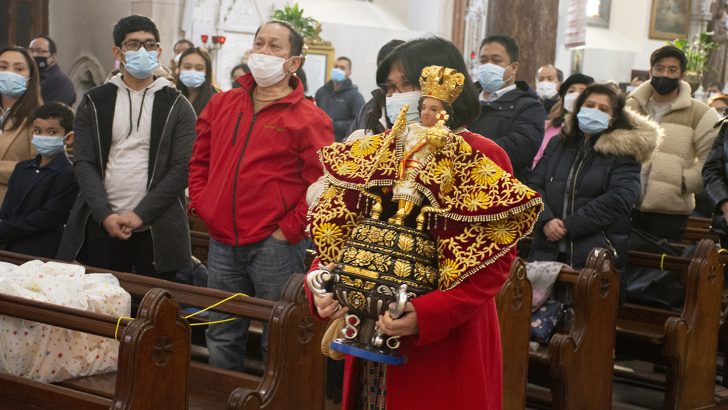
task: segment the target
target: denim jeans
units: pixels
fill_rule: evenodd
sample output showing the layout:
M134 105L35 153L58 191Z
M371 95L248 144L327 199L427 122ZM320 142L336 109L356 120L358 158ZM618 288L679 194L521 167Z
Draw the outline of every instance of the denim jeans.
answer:
M218 242L211 238L208 256L208 287L235 293L242 293L259 298L271 300L279 300L284 286L291 274L297 272L304 272L303 251L301 244L292 244L269 237L261 242L239 246L228 245ZM238 371L242 371L250 319L242 319L210 325L206 333L206 340L209 353L209 364L215 367ZM264 362L266 357L268 328L267 323L264 327L261 349ZM213 321L227 319L229 315L211 312L208 320Z

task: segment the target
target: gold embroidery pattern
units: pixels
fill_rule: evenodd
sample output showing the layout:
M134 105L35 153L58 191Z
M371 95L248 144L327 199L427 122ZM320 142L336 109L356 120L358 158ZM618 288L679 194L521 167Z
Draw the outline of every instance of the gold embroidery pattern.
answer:
M480 152L473 149L460 135L450 134L448 143L434 154L421 170L414 183L432 207L451 210L436 217L454 221L449 231L446 224L438 222L435 228L436 245L415 239L413 246L419 255L437 255L439 267L437 271L429 270L413 261L408 267L411 280L436 283L440 290L452 289L472 274L492 263L511 249L519 239L530 232L544 205L537 194ZM337 143L325 148L320 152L325 178L330 186L310 211L311 232L322 261L326 263L342 258L348 261L358 259L349 266L360 270L365 277L380 274L380 279L406 284L404 264L393 266L393 261L375 260L374 251L368 253L340 255L345 240L354 233L350 239L404 251L408 245L398 236L371 226L354 228L364 215L368 215L367 202L358 191L376 187L389 188L396 183L397 169L402 150L399 140L386 133L344 144ZM373 264L391 268L387 269L372 268ZM342 227L339 232L333 226ZM346 170L349 174L338 171Z
M356 225L358 214L350 210L344 199L345 190L331 186L325 190L318 200L309 210L308 216L310 233L317 249L321 263L326 264L333 262L338 258L345 240Z
M438 242L439 264L439 289L444 290L451 289L471 275L494 261L503 255L515 245L520 238L530 233L541 209L536 206L504 220L467 225L460 234L448 237L441 236Z

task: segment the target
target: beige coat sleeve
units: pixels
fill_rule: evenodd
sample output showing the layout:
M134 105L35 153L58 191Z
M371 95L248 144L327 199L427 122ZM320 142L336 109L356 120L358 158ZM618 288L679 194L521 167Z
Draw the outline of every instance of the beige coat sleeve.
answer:
M714 141L718 134L719 128L715 128L715 124L720 120L720 116L714 108L709 108L703 115L694 131L694 146L696 157L695 161L688 167L684 168L683 173L683 183L686 193L695 193L701 191L703 187L702 169Z

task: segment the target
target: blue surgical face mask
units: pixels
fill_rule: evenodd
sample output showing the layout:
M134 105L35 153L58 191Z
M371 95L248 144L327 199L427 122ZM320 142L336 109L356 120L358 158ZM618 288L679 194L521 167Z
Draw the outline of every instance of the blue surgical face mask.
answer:
M502 89L505 85L506 81L503 77L505 73L505 68L495 64L487 63L479 67L477 74L477 79L484 91L491 93Z
M190 88L197 88L203 85L205 81L206 76L205 72L198 71L194 70L181 70L179 76L180 81L187 87Z
M0 94L9 97L19 97L26 93L28 78L16 73L8 71L0 71Z
M390 123L394 124L398 115L399 115L400 111L405 104L408 104L409 106L406 116L408 122L419 120L418 104L421 97L421 91L410 91L412 92L395 93L391 96L386 96L386 112L389 119Z
M579 127L582 132L592 135L595 135L603 132L608 129L611 118L609 115L595 108L581 108L577 116Z
M31 142L34 147L35 147L36 151L42 155L49 156L57 155L64 151L65 144L65 140L68 135L67 133L65 137L51 136L45 136L33 134Z
M157 60L158 56L157 51L147 51L144 47L140 47L138 50L125 52L125 62L124 67L127 72L134 77L141 80L147 78L152 75L154 69L159 65Z
M331 79L335 82L341 82L345 81L346 77L345 73L342 69L338 68L333 68L331 72Z

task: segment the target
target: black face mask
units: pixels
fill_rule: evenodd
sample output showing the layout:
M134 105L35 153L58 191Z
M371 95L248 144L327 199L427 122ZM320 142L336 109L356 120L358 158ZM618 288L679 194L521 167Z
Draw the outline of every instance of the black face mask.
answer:
M242 86L235 80L233 80L232 83L232 88L238 88Z
M46 69L48 66L48 57L38 56L34 57L33 57L39 69L42 70Z
M650 83L656 92L661 95L665 95L669 94L675 90L679 85L680 78L659 77L653 76L651 79Z

